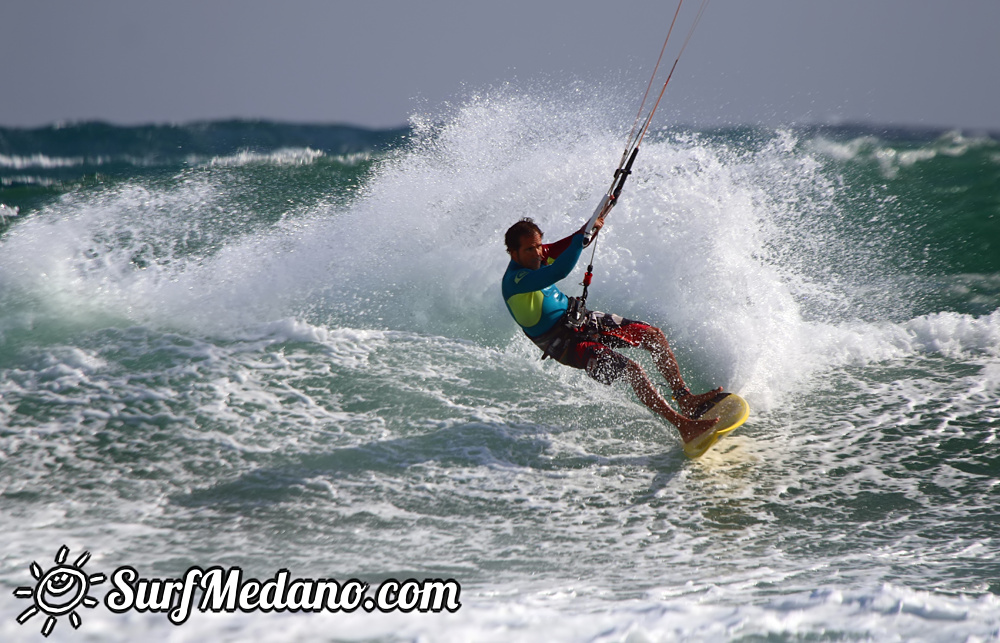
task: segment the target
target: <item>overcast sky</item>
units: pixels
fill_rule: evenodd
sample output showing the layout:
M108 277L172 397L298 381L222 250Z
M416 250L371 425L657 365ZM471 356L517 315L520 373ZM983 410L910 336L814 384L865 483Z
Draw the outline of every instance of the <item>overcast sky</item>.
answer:
M506 82L612 79L636 91L622 99L635 104L644 89L676 5L674 0L507 0L488 2L477 0L285 0L270 2L259 0L3 0L0 9L0 125L33 126L62 121L98 119L122 124L172 122L236 117L386 127L404 124L411 113L425 112L468 91ZM670 84L661 117L689 124L742 123L862 122L1000 130L1000 0L712 0ZM686 0L672 43L679 47L701 0ZM667 66L678 53L668 49Z

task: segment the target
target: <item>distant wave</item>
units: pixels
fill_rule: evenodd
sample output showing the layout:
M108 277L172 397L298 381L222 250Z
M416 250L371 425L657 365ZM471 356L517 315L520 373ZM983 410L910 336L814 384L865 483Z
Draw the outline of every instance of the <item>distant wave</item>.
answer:
M342 125L309 125L237 120L170 125L117 126L99 122L89 122L33 128L0 128L0 202L30 207L48 195L58 195L86 181L112 182L160 172L168 174L199 166L229 168L269 164L277 166L310 165L322 159L346 167L361 165L404 144L410 136L409 128L377 130Z
M385 149L401 143L409 132L408 128L379 130L343 125L321 125L281 123L265 121L227 120L184 124L121 126L98 122L89 122L34 128L14 128L0 127L0 158L8 159L8 163L45 163L44 159L56 159L55 163L78 163L84 159L121 158L126 157L143 158L182 159L189 156L216 157L232 155L244 150L263 153L285 148L313 149L332 155L339 155Z

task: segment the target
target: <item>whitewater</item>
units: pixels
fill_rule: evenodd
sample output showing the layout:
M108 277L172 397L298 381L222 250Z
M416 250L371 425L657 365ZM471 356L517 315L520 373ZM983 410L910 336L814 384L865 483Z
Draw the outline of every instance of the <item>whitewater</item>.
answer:
M571 91L507 87L471 96L441 114L414 116L403 137L376 132L358 146L302 145L299 130L272 144L164 153L166 145L99 150L1 149L0 300L0 638L40 641L43 617L15 620L31 603L13 591L34 582L29 566L51 567L60 547L90 552L89 573L131 565L144 575L180 579L190 567L237 566L262 580L285 568L299 578L454 579L461 584L461 609L438 613L198 613L178 627L163 615L81 607L79 629L61 617L47 640L514 641L984 641L1000 639L997 434L1000 416L1000 264L960 240L996 245L998 203L988 190L967 223L937 222L934 200L911 192L931 179L953 201L1000 175L1000 143L955 132L898 136L800 129L659 129L648 134L622 197L601 234L589 304L662 327L693 389L724 386L747 398L751 420L697 461L685 459L675 429L650 413L622 384L608 387L541 357L508 316L500 294L506 227L531 215L553 241L578 228L602 196L621 151L628 116L616 105ZM578 295L583 265L560 288ZM965 226L950 235L927 232L945 224ZM102 602L108 583L91 590Z

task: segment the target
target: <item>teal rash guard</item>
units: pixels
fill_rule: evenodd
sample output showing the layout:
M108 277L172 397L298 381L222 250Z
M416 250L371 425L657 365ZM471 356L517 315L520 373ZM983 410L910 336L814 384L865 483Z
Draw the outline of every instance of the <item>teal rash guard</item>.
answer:
M537 270L528 269L511 260L502 279L502 295L511 315L529 337L538 337L553 328L565 313L569 304L568 297L554 285L569 275L578 261L583 249L583 234L578 232L555 243L543 246L543 265Z

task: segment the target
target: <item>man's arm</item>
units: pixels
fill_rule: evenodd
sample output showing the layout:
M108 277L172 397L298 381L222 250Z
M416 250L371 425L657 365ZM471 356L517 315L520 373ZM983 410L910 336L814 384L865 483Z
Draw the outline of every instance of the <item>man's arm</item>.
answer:
M562 239L551 244L544 244L543 248L546 260L551 259L557 259L570 245L574 236L580 232L576 232Z
M580 230L562 239L551 244L547 244L543 245L546 259L556 259L569 247L572 240L575 235L584 233L583 226ZM604 217L597 219L594 225L595 232L591 242L596 238L597 233L604 224Z

